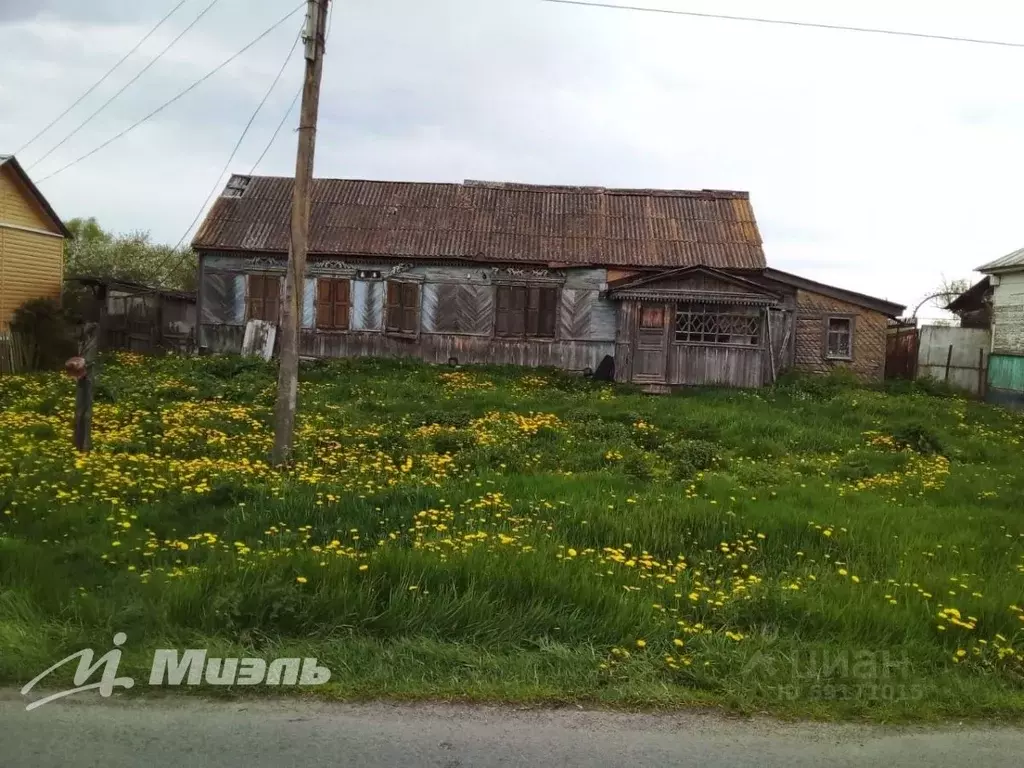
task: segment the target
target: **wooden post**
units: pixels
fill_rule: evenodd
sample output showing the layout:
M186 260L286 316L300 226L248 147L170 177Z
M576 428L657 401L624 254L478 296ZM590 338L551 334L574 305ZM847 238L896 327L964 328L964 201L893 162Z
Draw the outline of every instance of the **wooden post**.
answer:
M275 414L275 433L272 460L277 465L287 462L292 454L297 403L299 340L303 306L304 283L309 236L310 198L313 179L315 147L327 17L330 0L308 0L305 56L306 60L291 218L291 240L282 309L279 374Z
M79 356L71 358L65 365L66 372L76 380L76 404L73 431L74 447L81 452L91 451L91 436L93 397L95 378L95 372L99 327L98 323L90 322L85 324L79 348Z
M945 382L948 383L949 379L951 360L953 352L953 345L951 344L948 349L947 358L945 366Z
M978 381L978 395L980 399L984 400L985 396L986 375L985 364L984 348L979 348Z

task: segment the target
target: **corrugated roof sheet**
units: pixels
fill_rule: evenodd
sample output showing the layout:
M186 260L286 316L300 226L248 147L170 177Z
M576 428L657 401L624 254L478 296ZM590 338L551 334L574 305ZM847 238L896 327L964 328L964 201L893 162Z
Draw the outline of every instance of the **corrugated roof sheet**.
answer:
M310 240L311 254L426 259L469 259L500 262L647 267L709 266L718 268L759 269L766 266L760 235L747 192L698 191L541 186L470 181L460 184L321 179L314 182ZM288 252L292 178L234 176L212 208L192 242L195 249Z
M1022 248L994 261L977 268L976 271L983 273L1008 269L1020 268L1024 268L1024 248Z

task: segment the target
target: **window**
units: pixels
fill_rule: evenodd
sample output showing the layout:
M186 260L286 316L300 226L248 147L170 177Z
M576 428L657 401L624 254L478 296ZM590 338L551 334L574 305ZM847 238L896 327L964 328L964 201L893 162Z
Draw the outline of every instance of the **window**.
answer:
M554 338L558 304L558 289L553 287L502 286L496 288L496 310L495 335L505 337Z
M665 310L664 306L658 305L643 305L641 312L640 328L649 329L664 329L664 320Z
M691 304L679 306L676 313L675 340L681 343L758 346L761 338L761 315L755 311L746 312L732 308L723 308L710 305Z
M274 323L279 323L280 303L280 289L281 277L273 275L248 275L246 297L246 320L262 320Z
M350 290L350 282L346 279L319 279L317 283L316 302L316 328L327 330L349 330Z
M852 345L853 319L848 317L828 317L827 321L826 342L826 357L836 359L852 359Z
M419 333L419 306L420 284L411 282L398 282L388 281L387 286L387 299L386 330L393 333L414 334Z

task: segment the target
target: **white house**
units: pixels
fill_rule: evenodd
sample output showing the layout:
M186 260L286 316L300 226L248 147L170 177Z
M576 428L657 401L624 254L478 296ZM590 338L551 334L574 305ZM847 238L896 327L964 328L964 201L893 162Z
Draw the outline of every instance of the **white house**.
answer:
M1018 403L1024 402L1024 248L1000 258L976 269L987 276L991 318L992 345L989 366L989 385L992 398L998 401Z

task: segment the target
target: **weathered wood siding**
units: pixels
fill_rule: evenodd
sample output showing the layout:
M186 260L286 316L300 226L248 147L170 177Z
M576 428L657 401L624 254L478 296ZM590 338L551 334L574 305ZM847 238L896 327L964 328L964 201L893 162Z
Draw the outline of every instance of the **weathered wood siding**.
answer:
M59 298L61 293L63 266L63 238L58 229L36 202L28 190L9 167L0 167L0 329L6 328L15 310L27 300L37 298Z
M535 270L499 270L489 266L366 264L353 265L313 259L306 282L301 354L320 357L363 356L409 356L443 364L453 357L461 363L490 363L561 367L571 369L595 368L606 355L613 355L617 323L617 304L599 296L607 281L604 269ZM200 280L201 344L216 352L240 351L245 321L245 274L284 274L285 261L281 259L224 253L203 255ZM495 285L512 281L559 286L561 294L555 339L506 339L494 337ZM383 332L385 282L393 271L396 278L421 282L419 334L414 338L405 338ZM351 281L349 331L316 330L313 309L316 277L343 277ZM380 277L363 277L376 272Z
M667 383L671 385L703 386L718 385L751 388L763 386L763 349L691 344L680 344L670 343Z
M993 314L992 325L993 338L992 343L992 353L1004 355L1024 355L1024 272L1014 274L999 275L999 283L993 290L992 310Z
M639 315L639 302L629 300L619 301L618 324L615 343L615 380L621 382L627 382L632 381L635 338Z
M794 369L814 373L827 373L837 368L847 368L860 378L866 380L881 380L884 376L886 349L886 332L888 320L884 314L826 296L801 289L797 293L796 339ZM826 323L829 316L848 316L853 318L853 351L852 360L833 360L826 357L825 343Z

